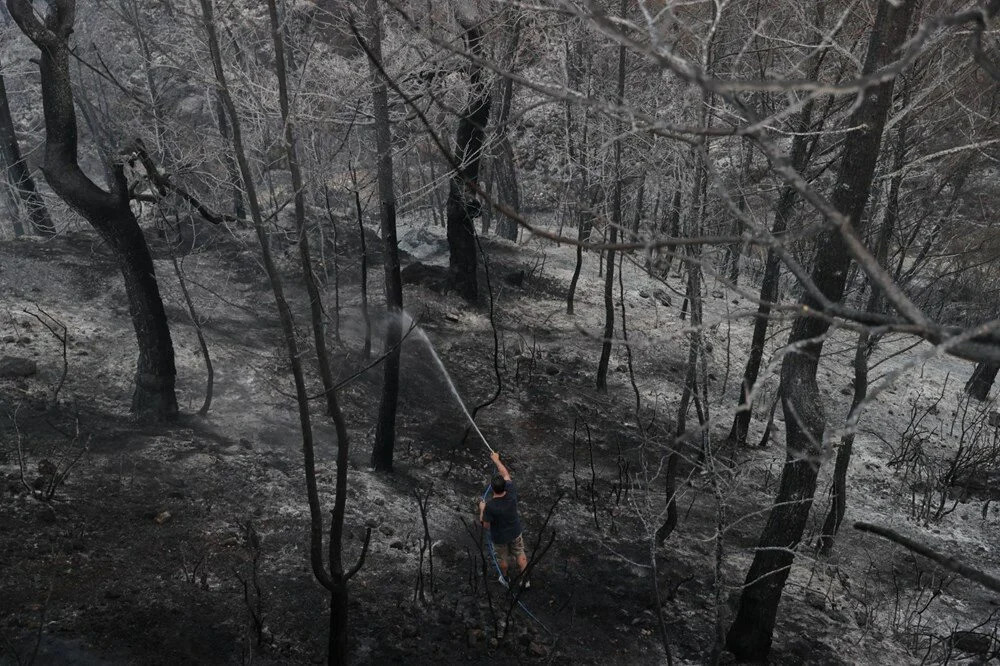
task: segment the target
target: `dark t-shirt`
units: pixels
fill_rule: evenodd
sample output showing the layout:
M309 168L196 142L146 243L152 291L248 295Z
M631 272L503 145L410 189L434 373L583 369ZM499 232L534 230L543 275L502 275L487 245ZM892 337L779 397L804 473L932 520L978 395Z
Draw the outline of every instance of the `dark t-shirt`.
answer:
M512 481L506 481L506 494L502 497L488 500L483 514L484 520L490 524L491 537L494 544L510 544L521 534L522 530L517 510L517 495L515 487Z

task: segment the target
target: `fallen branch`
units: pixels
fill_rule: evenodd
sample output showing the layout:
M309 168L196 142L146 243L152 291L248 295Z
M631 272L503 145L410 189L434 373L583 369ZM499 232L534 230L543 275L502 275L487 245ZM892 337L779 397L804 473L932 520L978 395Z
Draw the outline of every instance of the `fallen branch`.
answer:
M853 527L859 531L872 533L881 536L937 563L944 568L976 582L993 591L1000 593L1000 578L987 573L963 563L955 556L942 554L923 544L917 542L888 528L857 521Z

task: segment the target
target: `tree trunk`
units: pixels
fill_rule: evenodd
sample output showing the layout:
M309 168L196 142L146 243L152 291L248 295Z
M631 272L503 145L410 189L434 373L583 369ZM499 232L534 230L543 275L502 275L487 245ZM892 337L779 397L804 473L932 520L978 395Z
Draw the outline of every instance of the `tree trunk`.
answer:
M665 230L670 238L677 238L680 232L681 209L682 199L682 192L680 180L678 179L672 200L668 228ZM665 248L667 254L663 271L664 276L668 275L673 261L673 255L676 250L676 245L667 245Z
M78 136L70 75L68 37L73 29L75 2L68 1L50 7L43 26L29 0L8 0L8 6L19 27L40 48L40 69L46 133L44 174L52 189L91 224L110 247L124 279L129 308L139 348L132 411L141 417L159 420L175 417L178 411L174 388L176 375L172 343L166 316L156 280L153 261L141 229L130 207L128 188L122 164L108 165L113 181L109 192L101 189L83 173L78 163Z
M777 252L769 247L765 261L765 267L760 290L758 310L754 325L751 343L742 381L740 395L729 439L739 446L745 446L753 408L751 396L757 381L763 356L770 313L773 303L777 300L781 264ZM796 133L793 139L791 151L791 164L794 169L801 172L808 163L809 131L811 127L814 100L810 99L803 107L799 114ZM786 185L782 190L775 209L771 235L780 240L785 233L796 201L796 193L792 185ZM818 77L821 60L817 57L812 69L813 78Z
M6 172L11 191L13 207L18 213L14 218L15 235L22 235L25 231L20 219L20 211L26 211L34 233L43 236L51 236L55 234L55 229L43 200L37 190L26 163L22 157L10 110L4 78L0 74L0 159Z
M968 381L965 386L965 392L974 399L982 402L987 400L990 391L1000 368L1000 364L985 362L981 362L976 365L974 372Z
M494 174L497 185L497 199L503 204L515 211L520 211L521 203L513 150L509 135L508 125L514 92L513 78L503 76L500 83L500 97L499 112L496 118L496 130L499 152L494 161ZM516 9L512 7L507 20L513 24L509 30L508 43L506 47L507 57L507 69L513 71L521 33L521 23ZM518 234L518 225L516 221L505 216L501 216L497 229L498 236L516 242Z
M597 371L596 388L602 391L607 391L607 377L614 334L614 302L613 291L614 283L615 251L610 246L606 252L606 261L604 299L605 307L605 323L602 348ZM612 197L612 218L607 243L612 246L617 242L617 233L622 221L622 199L623 179L621 171L621 156L622 150L621 139L616 135L613 148L614 156L613 164L614 186ZM617 89L616 98L618 103L622 104L624 100L626 61L627 52L624 44L619 45ZM620 12L624 17L626 6L626 0L621 0Z
M857 338L854 360L854 389L848 417L848 431L843 437L837 452L831 492L831 506L823 525L817 547L820 554L826 555L831 552L846 512L847 477L855 438L855 430L868 389L868 360L872 350L870 333L862 331ZM877 238L875 256L880 265L885 266L889 255L889 245L894 234L898 217L901 186L906 159L908 122L900 122L892 169L894 175L891 180L885 214ZM882 311L882 291L873 281L865 311L875 313ZM908 83L902 96L902 108L909 108ZM870 212L868 216L873 217L874 213Z
M474 222L480 213L480 204L476 190L486 127L488 122L491 104L491 97L488 89L482 82L483 74L480 66L472 65L470 101L460 116L455 149L455 158L458 163L451 176L447 206L447 236L449 247L449 272L452 285L463 298L472 303L478 298L477 273L477 257ZM482 34L478 25L473 24L465 27L464 37L468 51L482 58Z
M829 322L816 317L796 316L788 342L798 349L783 358L781 377L787 453L778 494L760 538L759 547L749 571L734 622L727 637L727 646L739 661L764 661L769 653L780 598L794 558L793 551L802 538L815 490L818 471L824 453L822 445L825 419L815 374ZM882 133L891 104L894 79L870 89L850 117L847 126L861 128L847 136L831 201L835 209L847 217L857 230L862 224L877 161ZM915 2L907 2L897 7L880 2L863 69L867 75L888 62L906 38ZM845 241L837 229L827 229L819 238L811 279L825 297L836 303L842 299L850 258ZM801 305L815 309L821 305L807 291Z
M383 386L371 462L377 471L392 471L395 436L395 426L399 386L400 346L403 302L396 225L396 204L394 187L391 136L386 85L373 63L370 69L372 80L373 111L375 118L375 136L378 155L377 180L380 203L381 226L385 255L385 288L388 318L384 350L388 354L383 363ZM368 16L371 56L381 61L381 15L376 0L366 0L366 11ZM468 226L467 241L473 244L472 251L473 288L475 275L475 253L472 218L464 220ZM451 202L449 198L449 243L451 239Z
M229 144L231 140L231 133L226 113L221 100L216 97L215 105L219 134L227 145L223 158L232 190L233 211L236 218L240 221L246 221L246 213L243 192L240 186L240 173L236 161L229 150Z

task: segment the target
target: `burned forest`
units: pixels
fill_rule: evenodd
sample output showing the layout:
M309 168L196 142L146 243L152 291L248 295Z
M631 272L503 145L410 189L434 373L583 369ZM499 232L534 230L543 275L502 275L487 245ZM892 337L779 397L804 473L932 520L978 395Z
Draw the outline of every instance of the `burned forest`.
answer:
M1000 0L0 0L0 312L0 665L351 664L1000 664L1000 217Z

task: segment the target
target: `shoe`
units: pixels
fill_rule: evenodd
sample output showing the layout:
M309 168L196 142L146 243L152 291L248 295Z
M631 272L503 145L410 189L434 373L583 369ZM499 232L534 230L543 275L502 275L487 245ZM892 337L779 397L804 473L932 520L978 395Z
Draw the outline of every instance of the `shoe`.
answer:
M529 579L525 579L519 583L522 590L527 590L531 588L531 584Z

